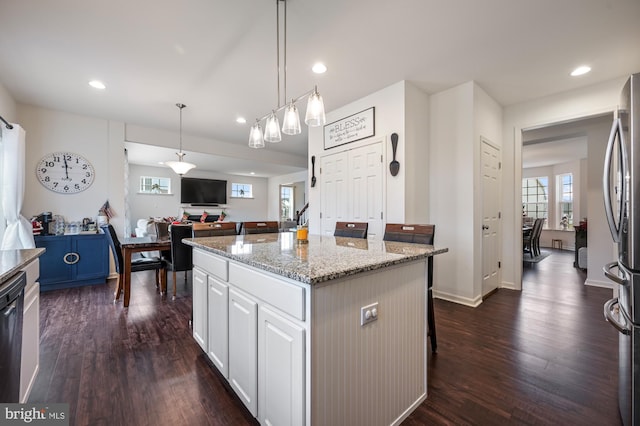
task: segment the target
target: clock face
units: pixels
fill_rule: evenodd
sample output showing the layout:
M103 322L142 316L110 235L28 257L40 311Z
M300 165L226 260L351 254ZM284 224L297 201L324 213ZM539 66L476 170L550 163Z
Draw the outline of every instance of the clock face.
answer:
M47 155L41 159L36 168L36 172L39 182L48 189L58 193L68 194L81 192L89 187L93 182L95 175L95 171L92 165L83 157L77 154L66 152L55 152Z

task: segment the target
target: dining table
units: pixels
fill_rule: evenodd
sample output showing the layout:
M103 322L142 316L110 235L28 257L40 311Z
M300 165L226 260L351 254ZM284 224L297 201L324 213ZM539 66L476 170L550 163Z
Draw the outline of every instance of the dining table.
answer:
M133 253L152 251L162 251L171 249L171 242L169 238L158 238L154 236L147 236L143 237L129 237L124 239L121 243L124 267L123 276L123 281L122 286L124 295L123 306L128 307L129 305L131 289L131 261ZM166 282L166 275L162 273L161 282L161 291L165 292Z

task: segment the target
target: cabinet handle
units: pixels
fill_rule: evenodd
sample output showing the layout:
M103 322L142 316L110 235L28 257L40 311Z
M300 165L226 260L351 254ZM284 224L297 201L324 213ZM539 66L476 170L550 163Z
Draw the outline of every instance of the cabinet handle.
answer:
M76 264L80 259L80 258L79 254L75 253L67 253L63 258L63 260L66 264L71 265Z

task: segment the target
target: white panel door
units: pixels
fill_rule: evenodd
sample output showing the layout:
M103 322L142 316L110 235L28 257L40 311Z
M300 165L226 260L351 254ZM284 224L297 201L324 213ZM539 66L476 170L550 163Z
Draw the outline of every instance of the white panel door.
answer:
M383 174L382 151L382 143L376 143L348 151L322 157L321 162L321 195L322 233L326 235L333 235L336 221L346 221L369 222L369 227L368 235L374 238L381 235L383 224L382 215L383 197L382 178Z
M499 209L500 201L500 150L482 139L481 144L482 199L483 209L482 230L482 262L483 267L482 274L482 295L484 296L490 293L498 287L499 279L499 255L500 213Z
M382 232L382 208L383 202L382 175L383 171L382 154L382 146L379 142L349 151L349 193L350 209L349 220L360 222L368 222L368 237L373 238L381 236Z
M213 277L209 276L208 281L208 356L225 378L229 378L228 363L228 303L229 285Z
M305 424L305 329L301 326L266 307L261 306L259 310L258 353L259 367L259 420L262 425L287 425L296 426Z
M257 417L257 302L233 288L229 288L229 382L236 393L254 417Z
M333 235L336 222L348 220L348 209L347 202L348 198L347 177L347 153L343 152L327 156L321 158L320 165L321 201L322 227L322 234L329 235Z
M193 293L192 300L193 318L192 329L194 338L204 351L207 352L207 278L207 274L203 271L197 268L193 268Z

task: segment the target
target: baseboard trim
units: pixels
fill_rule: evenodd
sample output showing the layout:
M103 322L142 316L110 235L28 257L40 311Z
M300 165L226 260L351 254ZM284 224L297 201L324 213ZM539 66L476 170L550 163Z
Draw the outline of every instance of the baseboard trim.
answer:
M482 302L482 296L478 296L472 299L460 296L453 294L437 291L434 288L433 293L434 298L440 299L467 306L474 307L479 306Z
M588 286L614 289L613 284L611 281L603 281L595 280L587 278L584 284Z
M520 286L516 286L516 284L512 282L507 282L503 281L500 288L519 291L521 290Z

